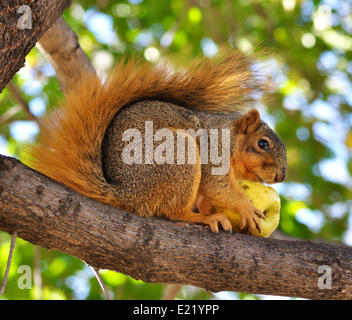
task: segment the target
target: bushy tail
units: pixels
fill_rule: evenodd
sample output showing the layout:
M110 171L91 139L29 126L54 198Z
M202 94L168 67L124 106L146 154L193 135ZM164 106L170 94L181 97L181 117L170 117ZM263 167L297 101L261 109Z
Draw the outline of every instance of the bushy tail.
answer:
M31 151L33 168L85 195L96 200L119 207L123 207L123 201L117 187L107 183L103 175L102 166L101 144L108 126L116 114L122 107L141 100L162 100L175 103L191 109L207 111L236 111L252 102L255 91L265 89L265 84L257 82L257 76L252 70L250 59L237 52L231 52L209 59L204 59L185 70L174 72L169 65L155 66L147 63L139 64L132 60L118 63L111 75L103 84L98 77L87 76L77 87L67 93L64 104L54 114L43 120L40 141Z

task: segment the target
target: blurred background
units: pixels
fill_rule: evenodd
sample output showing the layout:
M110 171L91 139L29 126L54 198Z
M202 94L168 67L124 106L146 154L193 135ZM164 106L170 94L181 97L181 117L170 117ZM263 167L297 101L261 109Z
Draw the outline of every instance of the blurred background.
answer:
M120 58L132 55L156 63L167 59L178 66L202 55L212 57L224 43L249 53L259 46L270 52L264 64L278 86L269 102L263 103L259 101L257 106L264 118L281 137L287 147L288 159L288 174L286 182L274 187L281 195L282 207L279 231L295 238L326 241L352 245L352 129L352 0L324 0L320 1L280 0L263 1L257 0L120 0L116 1L102 0L75 1L64 13L65 20L77 34L81 45L100 74L106 74ZM0 153L16 157L26 163L26 155L23 151L26 145L35 143L39 130L36 120L57 107L62 95L54 70L37 49L33 48L27 57L25 66L17 73L12 82L0 95ZM37 247L18 238L6 291L2 299L104 299L103 295L92 272L82 261L67 255ZM103 270L102 276L114 299L161 299L165 285L160 284L147 284L119 273ZM177 297L191 299L267 299L272 297L230 292L211 293L191 286L184 286ZM4 274L10 243L10 235L0 231L0 280ZM20 289L17 284L19 277L18 268L21 264L30 266L33 273L31 289Z

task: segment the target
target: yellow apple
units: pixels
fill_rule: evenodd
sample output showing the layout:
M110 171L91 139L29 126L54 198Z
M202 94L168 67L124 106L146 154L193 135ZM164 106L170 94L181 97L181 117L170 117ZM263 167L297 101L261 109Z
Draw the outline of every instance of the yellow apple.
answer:
M272 188L267 186L262 185L261 183L248 181L241 181L239 184L242 189L251 201L253 205L264 213L266 219L259 218L262 229L262 231L260 234L256 229L255 236L264 237L268 237L277 227L279 223L280 217L280 206L281 208L280 198L276 191ZM225 214L230 220L232 224L233 230L236 232L242 232L239 228L240 222L240 215L232 210L217 207L216 212Z

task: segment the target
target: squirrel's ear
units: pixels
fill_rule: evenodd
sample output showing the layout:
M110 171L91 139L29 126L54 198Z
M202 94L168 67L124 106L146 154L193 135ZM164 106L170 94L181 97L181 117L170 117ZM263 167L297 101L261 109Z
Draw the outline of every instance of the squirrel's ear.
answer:
M245 134L249 134L253 132L259 127L260 123L260 116L258 111L254 109L241 116L235 123L235 130L239 133Z

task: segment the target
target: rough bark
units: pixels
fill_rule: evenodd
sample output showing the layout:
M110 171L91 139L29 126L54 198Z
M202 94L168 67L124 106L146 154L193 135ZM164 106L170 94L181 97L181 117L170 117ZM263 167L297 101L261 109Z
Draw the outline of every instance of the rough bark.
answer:
M70 0L1 0L0 3L0 93L6 85L20 68L24 66L26 56L46 30L50 27L70 4ZM31 24L26 24L30 16L31 18ZM22 23L20 28L18 23ZM25 5L26 7L18 8Z
M63 91L66 91L67 89L76 87L77 83L81 78L83 74L90 73L95 74L95 71L87 56L80 46L77 36L70 28L64 20L63 18L59 18L49 30L44 35L37 44L38 47L52 65L55 70Z
M89 199L29 168L12 158L0 156L0 229L11 233L17 231L20 237L36 245L61 251L79 258L96 268L104 268L118 271L148 282L190 284L212 291L231 290L250 293L279 295L318 299L352 299L352 248L341 246L303 241L290 241L261 238L239 234L233 234L222 232L212 234L206 226L169 221L159 218L144 218ZM318 268L323 265L330 266L332 273L332 289L318 289L318 279L325 274L318 273Z

